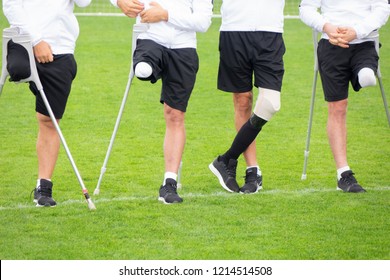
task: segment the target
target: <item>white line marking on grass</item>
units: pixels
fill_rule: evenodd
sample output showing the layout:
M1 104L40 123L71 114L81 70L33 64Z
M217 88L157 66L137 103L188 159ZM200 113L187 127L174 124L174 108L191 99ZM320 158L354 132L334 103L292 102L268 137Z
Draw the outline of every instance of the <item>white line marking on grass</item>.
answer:
M327 193L336 191L337 192L336 188L317 189L313 188L307 188L309 189L287 190L274 189L272 190L261 190L259 193L250 195L251 196L267 195L280 194L301 195L305 195L315 193ZM93 202L98 204L103 203L108 203L118 201L148 201L155 200L157 203L157 196L133 196L110 198L101 198L94 196L96 197L92 197ZM214 197L230 197L240 195L249 196L245 194L240 194L224 192L216 192L211 194L189 193L183 195L183 198L191 198ZM19 204L11 207L0 206L0 211L11 210L32 209L39 208L32 204ZM81 204L87 202L84 200L67 200L65 201L59 202L60 208L62 204L63 205ZM367 190L374 191L390 191L390 186L383 186L385 187L366 188Z

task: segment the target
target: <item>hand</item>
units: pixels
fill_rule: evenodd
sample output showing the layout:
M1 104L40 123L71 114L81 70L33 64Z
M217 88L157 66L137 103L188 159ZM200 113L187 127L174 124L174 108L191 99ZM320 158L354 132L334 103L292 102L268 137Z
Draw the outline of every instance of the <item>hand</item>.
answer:
M349 44L352 40L356 39L356 31L351 27L338 27L332 24L328 23L326 23L323 28L323 31L327 34L329 38L329 42L334 45L337 46L344 48L348 48Z
M53 62L54 59L52 51L50 46L47 42L43 41L41 41L33 47L33 49L34 55L38 62L41 63L46 63Z
M162 6L155 2L151 2L150 4L150 8L141 12L140 14L142 23L153 23L163 21L168 21L168 11L162 8Z
M117 4L118 6L126 16L133 18L137 17L140 12L144 10L144 4L140 2L137 0L117 0Z
M349 42L350 42L357 38L356 31L351 27L338 27L336 31L336 34L333 34L333 38L336 39L337 39L337 45L344 48L348 48L349 46Z

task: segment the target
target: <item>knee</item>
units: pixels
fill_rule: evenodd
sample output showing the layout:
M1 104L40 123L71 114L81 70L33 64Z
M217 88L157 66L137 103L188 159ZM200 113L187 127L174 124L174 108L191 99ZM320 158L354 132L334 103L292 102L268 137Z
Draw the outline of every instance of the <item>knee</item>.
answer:
M244 112L244 113L248 112L250 113L252 109L253 100L253 96L252 92L247 92L243 93L234 93L233 97L234 101L235 110L238 112Z
M55 126L52 121L50 117L39 113L37 113L37 118L39 125L40 129L51 130L55 130ZM59 122L59 120L56 121Z
M348 103L348 99L344 99L344 100L337 101L328 103L328 113L330 116L337 117L342 117L346 116Z
M173 123L179 124L184 123L184 117L185 113L179 110L172 108L169 106L165 104L164 109L164 116L167 123L175 124Z
M281 106L280 93L279 91L261 88L259 88L259 95L255 106L254 113L261 118L265 120L269 121L272 117L275 114L280 110Z
M358 76L359 84L360 84L362 88L370 86L375 86L376 84L376 77L374 71L370 68L366 68L363 68L359 71Z

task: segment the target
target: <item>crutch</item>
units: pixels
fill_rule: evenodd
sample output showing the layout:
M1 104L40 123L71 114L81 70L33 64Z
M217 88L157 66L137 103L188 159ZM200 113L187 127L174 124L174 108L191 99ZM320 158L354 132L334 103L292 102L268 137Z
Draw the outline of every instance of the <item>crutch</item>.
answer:
M31 75L27 78L17 82L34 82L41 96L48 111L50 118L53 123L62 143L71 164L82 189L83 194L88 204L89 209L92 210L96 209L96 208L89 195L74 161L61 130L53 113L50 105L47 99L38 75L32 48L31 40L28 35L20 35L17 28L6 28L3 32L3 53L2 57L3 61L2 72L0 80L0 94L1 92L7 76L9 76L6 66L7 62L7 54L8 50L7 45L10 40L19 45L25 48L28 54L30 66Z
M387 118L389 126L390 126L390 115L387 101L386 96L384 89L384 86L382 81L382 77L380 69L380 61L378 61L377 76L378 81L380 88L383 101ZM379 50L380 46L379 41L379 34L376 38L375 36L375 47L378 55L379 57Z
M148 26L147 24L137 23L133 25L132 43L130 71L128 80L125 91L120 108L113 131L108 148L103 164L97 185L94 191L94 195L98 195L100 192L100 187L103 176L106 171L106 168L115 139L119 126L128 96L133 78L134 78L133 57L134 51L136 47L136 42L139 35L147 30Z
M306 143L306 148L304 152L304 161L303 170L301 178L301 180L305 180L307 177L306 171L307 167L307 163L309 154L310 138L311 134L312 122L314 110L315 96L317 83L318 73L318 60L317 55L318 39L318 35L317 31L313 30L312 37L313 35L314 55L314 75L313 79L312 92L310 109L308 125Z

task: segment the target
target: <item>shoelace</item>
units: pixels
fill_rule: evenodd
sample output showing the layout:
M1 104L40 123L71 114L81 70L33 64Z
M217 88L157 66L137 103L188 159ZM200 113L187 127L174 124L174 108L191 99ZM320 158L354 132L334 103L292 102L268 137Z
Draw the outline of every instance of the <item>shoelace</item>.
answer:
M357 183L357 181L353 175L354 175L354 173L350 173L350 174L347 175L349 176L343 177L341 178L348 184L353 184Z
M252 182L256 182L257 180L257 174L253 172L250 173L245 176L244 175L245 181L245 183Z
M31 192L30 195L30 201L32 197L32 195L36 189L35 187Z
M51 197L52 195L52 189L50 188L40 186L39 190L37 191L43 196ZM37 188L35 188L31 191L30 195L30 199L32 195Z
M177 194L177 186L173 184L168 184L163 187L167 193L172 193Z
M235 178L236 176L236 164L230 164L230 162L226 169L228 176Z

